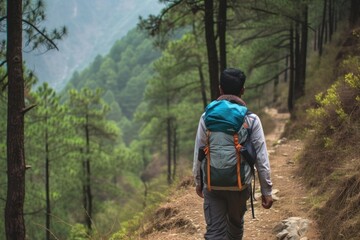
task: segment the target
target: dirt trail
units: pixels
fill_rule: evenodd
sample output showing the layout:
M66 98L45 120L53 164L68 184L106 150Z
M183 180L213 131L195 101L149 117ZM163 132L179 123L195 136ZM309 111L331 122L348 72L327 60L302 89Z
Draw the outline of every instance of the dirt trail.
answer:
M274 130L266 136L268 149L272 173L273 189L275 193L275 201L272 208L268 210L262 208L260 201L255 201L255 219L252 218L250 205L245 216L245 227L244 240L257 240L276 239L276 234L273 230L281 221L290 217L298 217L305 218L310 220L308 199L306 190L302 184L302 179L295 176L295 171L297 166L295 157L303 147L301 141L293 140L279 139L284 128L285 124L288 119L288 114L279 114L276 110L270 109L266 112L276 119L276 126ZM206 227L203 214L202 199L197 196L193 186L189 186L176 191L176 196L172 196L157 212L152 223L145 226L149 233L145 236L139 237L139 239L187 240L192 239L203 239L203 235ZM307 239L319 239L316 223L311 222L308 231L306 235Z

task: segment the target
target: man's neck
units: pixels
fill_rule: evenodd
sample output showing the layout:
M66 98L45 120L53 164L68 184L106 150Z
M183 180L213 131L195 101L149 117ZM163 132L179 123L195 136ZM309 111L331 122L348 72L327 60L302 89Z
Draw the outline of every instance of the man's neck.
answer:
M223 94L216 100L226 100L228 101L235 102L241 105L246 106L245 100L244 102L239 96L227 94Z

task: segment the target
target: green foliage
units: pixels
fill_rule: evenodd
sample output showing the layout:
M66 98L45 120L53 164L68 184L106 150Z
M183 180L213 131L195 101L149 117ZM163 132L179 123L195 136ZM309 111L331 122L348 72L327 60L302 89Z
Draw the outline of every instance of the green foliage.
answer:
M343 110L341 104L341 102L337 93L338 88L340 83L338 82L334 84L328 89L326 94L322 93L319 93L319 94L315 96L316 102L318 103L319 107L314 109L309 109L308 111L310 115L311 118L315 120L313 124L317 126L315 127L319 127L323 126L323 122L325 117L327 119L332 115L331 112L335 112L338 116L338 120L345 119L346 115ZM334 125L330 125L325 127L330 127L330 129L334 129L336 126ZM336 125L338 121L336 121Z
M169 191L168 187L165 181L165 175L161 175L153 180L149 185L149 193L146 200L146 207L140 211L139 210L131 216L129 214L120 224L120 230L113 234L110 239L115 240L135 239L138 234L138 232L141 228L146 222L147 220L152 218L154 213L159 206L161 202L163 202L166 198L170 196L171 190ZM134 206L134 202L130 202L124 207L131 210ZM139 208L141 206L136 206L134 207Z
M35 214L29 214L24 219L29 223L38 223L28 225L28 236L35 238L43 238L45 231L39 231L44 229L45 221L45 214L38 209L45 209L46 204L45 191L45 167L47 163L49 167L49 185L50 205L53 214L60 218L65 218L67 206L63 208L61 212L57 207L63 207L62 202L68 200L67 192L76 185L77 181L74 174L77 170L75 165L70 161L66 161L70 154L77 145L72 141L75 133L71 125L66 106L59 104L59 98L54 91L45 83L38 87L37 92L32 92L29 98L30 103L38 105L26 115L25 143L27 164L32 167L27 171L26 178L26 189L25 208L27 212L35 212ZM65 233L68 232L60 226L50 230L56 234L60 232ZM65 190L64 186L69 186Z
M116 42L110 51L108 55L103 57L97 56L93 63L81 73L75 73L69 83L68 88L72 85L79 90L85 86L89 86L90 81L93 89L100 87L112 92L115 101L119 106L121 110L123 118L131 119L136 107L143 100L143 94L147 80L152 74L151 62L155 59L159 57L159 51L152 47L152 41L144 36L146 35L138 30L134 29L127 34L124 38ZM111 105L112 101L107 103Z
M355 89L359 89L360 87L360 81L359 76L354 75L354 73L347 73L349 74L345 75L345 82L351 86L351 87ZM358 99L357 99L358 101L360 100Z
M114 234L110 237L110 240L122 240L129 239L129 233L131 233L137 230L140 226L144 216L143 212L139 212L141 213L138 213L127 221L122 222L120 230Z
M107 118L111 120L116 121L118 126L122 129L122 139L127 145L138 136L137 132L140 127L140 124L132 121L134 112L143 99L143 94L149 78L151 78L153 71L151 62L155 59L158 58L160 54L158 50L152 46L152 40L146 38L145 34L135 29L127 34L124 38L116 42L107 56L97 56L94 61L90 66L80 73L76 72L73 76L68 85L67 89L74 87L78 90L86 86L91 89L101 88L106 90L104 98L110 107Z
M343 61L342 68L348 68L355 65L354 71L346 74L339 79L324 93L320 93L315 96L315 99L318 106L315 108L308 109L309 116L314 127L317 133L323 136L325 147L334 147L333 140L330 136L335 133L339 128L351 125L354 121L354 112L360 106L359 102L360 94L360 79L359 77L360 69L357 64L359 61L359 57L352 57ZM349 106L350 103L353 106Z
M87 230L85 226L81 224L76 224L72 226L70 232L68 239L69 240L88 240L89 238L89 234L88 236Z

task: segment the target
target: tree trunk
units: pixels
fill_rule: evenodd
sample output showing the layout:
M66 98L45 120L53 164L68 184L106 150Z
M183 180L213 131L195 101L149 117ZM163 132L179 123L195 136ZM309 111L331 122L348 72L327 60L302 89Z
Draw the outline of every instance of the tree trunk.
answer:
M285 69L286 69L284 73L284 82L286 83L288 80L288 73L289 69L288 71L289 67L289 55L287 55L285 61Z
M24 83L22 63L22 0L7 0L7 51L6 56L7 60L8 82L8 105L7 128L7 196L5 210L5 225L6 239L11 240L25 240L25 228L23 212L25 193L25 165L24 142L24 109L25 105L24 98Z
M204 19L205 25L205 34L207 51L208 63L208 68L210 81L210 85L211 99L214 100L220 95L219 88L219 75L218 58L216 45L216 41L214 33L214 23L213 14L214 10L213 5L213 0L205 0L205 15Z
M90 159L88 158L87 157L86 164L87 177L86 182L87 180L86 187L87 187L86 190L88 204L86 221L88 229L91 231L92 227L92 198L91 183L90 178L91 180L90 162Z
M325 29L324 38L325 36L324 40L324 44L328 43L328 25L326 21L325 24Z
M279 97L278 88L279 81L279 77L278 77L274 79L273 92L273 96L272 103L275 104L276 104L277 101Z
M172 183L171 172L171 139L171 120L169 116L167 119L167 160L168 164L167 173L167 181L169 185Z
M290 68L289 66L290 71L289 82L288 104L288 109L291 115L292 120L294 117L293 108L294 110L294 35L293 26L291 26L289 36L290 34L289 53L290 57L289 62Z
M200 81L201 93L204 109L206 108L207 104L206 90L205 86L206 88L205 81L203 71L201 65L199 65L198 68L199 75Z
M318 32L316 29L314 32L314 38L313 42L314 40L313 47L313 51L317 51L317 46L318 36Z
M360 16L360 1L358 0L351 0L350 16L349 20L350 24L351 27L355 26L359 20Z
M50 226L51 214L50 195L50 184L49 169L50 171L49 162L49 144L48 139L47 116L45 116L45 183L46 203L46 229L45 227L46 240L50 240L50 232L51 234Z
M147 180L144 176L143 173L140 178L142 180L144 187L144 194L143 209L145 209L147 205L147 199L148 191ZM147 161L145 155L145 145L144 147L143 145L142 150L143 166L145 172L147 165Z
M326 12L327 4L327 0L324 0L323 11L323 17L321 27L321 31L320 33L318 42L319 56L323 55L322 54L324 39L324 34L326 22Z
M219 3L218 23L219 48L220 70L220 72L222 72L226 69L227 65L226 58L226 30L227 10L227 0L220 0Z
M202 56L198 55L196 57L198 64L197 66L198 70L199 77L200 83L200 88L202 100L204 108L204 110L207 105L206 87L205 80L203 70L203 66L202 62L201 57ZM193 30L193 34L195 38L196 47L198 47L200 48L198 40L198 35L196 31L196 28L195 23L193 20L192 26Z
M173 169L172 178L174 181L176 177L177 165L177 143L178 145L177 140L177 129L176 124L173 124L172 128L173 130L173 148L172 152L173 158Z
M166 126L167 136L167 168L167 181L169 185L172 183L171 172L171 135L171 120L170 116L168 116L166 121L167 128ZM169 97L166 102L167 106L167 111L169 115L170 102Z
M147 205L147 201L148 187L145 179L142 179L142 180L144 187L144 198L143 205L143 209L145 209Z
M338 11L336 7L334 5L334 32L338 31L337 30L338 18Z
M329 0L329 7L328 14L329 22L328 20L329 32L328 30L329 34L329 41L331 42L332 37L334 30L334 11L333 0Z
M299 68L300 66L299 73L300 76L299 81L299 97L301 97L305 95L305 91L306 73L307 53L308 37L308 7L306 3L303 3L302 8L302 12L303 20L301 26L301 40L300 57L300 61Z
M300 79L301 75L300 67L301 63L300 48L300 41L299 26L299 22L295 23L295 40L294 45L295 43L294 58L294 62L295 66L294 71L294 98L295 100L301 97L301 83Z
M90 230L91 232L92 226L92 201L91 184L91 180L90 159L90 139L89 124L88 115L86 115L85 133L86 137L86 148L85 169L85 212L86 210L85 216L85 220L88 230Z

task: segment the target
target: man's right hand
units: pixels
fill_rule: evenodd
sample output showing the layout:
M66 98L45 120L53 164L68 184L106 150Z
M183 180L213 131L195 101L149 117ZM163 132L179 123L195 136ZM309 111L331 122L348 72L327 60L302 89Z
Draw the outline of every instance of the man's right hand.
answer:
M262 206L266 209L270 209L273 203L273 200L271 195L267 196L264 196L263 194L262 199Z
M199 197L204 198L202 191L201 185L197 185L196 188L196 192Z

